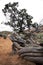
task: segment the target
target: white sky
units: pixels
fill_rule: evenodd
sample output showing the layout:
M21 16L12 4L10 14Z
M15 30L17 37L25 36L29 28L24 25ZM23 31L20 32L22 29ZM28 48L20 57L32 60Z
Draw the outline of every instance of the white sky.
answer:
M1 24L2 21L6 21L6 18L5 18L3 13L2 10L4 7L4 5L10 2L13 2L11 3L15 2L19 2L19 9L23 9L23 8L27 9L28 14L32 15L33 16L33 20L31 21L39 23L41 20L42 18L43 20L43 0L0 0L0 31L5 30L9 30L10 32L11 28L9 26L5 27L7 26Z

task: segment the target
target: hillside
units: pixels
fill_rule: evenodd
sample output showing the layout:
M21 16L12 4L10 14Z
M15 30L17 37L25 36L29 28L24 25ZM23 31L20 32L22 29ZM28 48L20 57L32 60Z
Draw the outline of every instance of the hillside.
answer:
M8 34L6 35L13 33L11 32L7 31L4 31L0 32L0 34Z
M4 39L0 37L0 65L36 65L33 63L20 58L19 57L18 55L14 55L12 52L12 43L10 39L9 38L5 39ZM18 61L18 59L19 59L19 60Z

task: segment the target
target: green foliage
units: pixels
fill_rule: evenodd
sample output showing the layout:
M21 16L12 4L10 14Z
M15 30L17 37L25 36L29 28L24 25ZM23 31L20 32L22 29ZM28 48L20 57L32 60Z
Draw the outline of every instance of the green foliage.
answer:
M42 39L43 37L43 33L38 33L37 36L37 38Z
M37 36L37 40L41 43L43 43L43 33L38 33Z
M13 33L8 31L3 31L1 32L0 33L0 34L7 35Z
M27 27L29 28L32 22L31 19L33 19L33 17L31 15L28 15L28 13L27 13L26 9L21 9L21 10L18 10L18 2L14 2L13 4L9 3L5 5L4 9L2 9L2 10L5 16L7 16L6 13L9 13L10 14L9 17L10 17L10 20L9 19L7 23L5 23L5 25L10 25L11 27L13 27L14 31L16 31L17 27L20 32L23 32L23 31ZM27 22L25 23L25 21ZM16 22L17 22L17 23ZM27 24L26 24L27 23Z

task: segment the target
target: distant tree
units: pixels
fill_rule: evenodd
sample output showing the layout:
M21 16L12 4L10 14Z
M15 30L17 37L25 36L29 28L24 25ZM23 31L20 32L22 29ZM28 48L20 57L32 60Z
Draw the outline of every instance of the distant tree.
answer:
M28 15L28 12L27 14L26 9L18 10L18 2L14 2L13 4L9 3L5 5L4 9L2 9L3 12L6 17L9 13L9 19L7 23L4 24L9 25L12 27L13 27L14 31L18 28L19 32L22 32L23 30L23 28L24 30L26 26L29 28L32 22L31 19L34 18L30 15Z
M37 32L38 28L38 23L35 22L33 25L33 27L37 28L36 29Z

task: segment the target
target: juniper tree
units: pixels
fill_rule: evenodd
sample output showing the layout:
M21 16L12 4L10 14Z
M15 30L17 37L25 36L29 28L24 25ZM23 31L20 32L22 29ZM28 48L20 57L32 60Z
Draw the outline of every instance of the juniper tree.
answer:
M2 9L3 12L6 17L8 13L10 18L7 23L4 24L9 25L12 27L13 27L14 31L18 28L19 32L22 32L23 31L23 27L25 29L26 26L29 28L32 22L31 19L33 18L30 14L29 16L26 10L27 9L23 9L19 10L18 7L18 2L14 2L13 4L9 3L5 5L4 9ZM26 21L26 22L25 23L25 21ZM24 24L24 27L23 26Z

